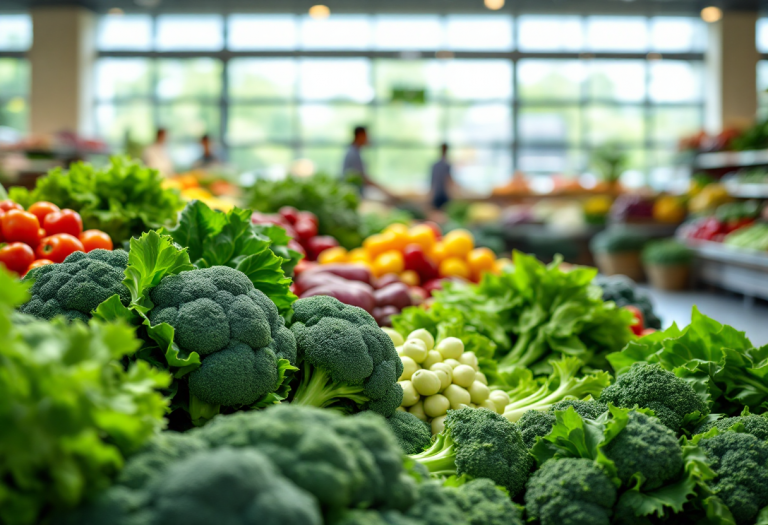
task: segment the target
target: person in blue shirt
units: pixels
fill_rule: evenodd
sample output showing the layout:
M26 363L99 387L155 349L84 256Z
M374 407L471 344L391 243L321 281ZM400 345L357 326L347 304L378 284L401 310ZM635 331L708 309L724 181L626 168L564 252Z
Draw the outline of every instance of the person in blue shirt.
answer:
M440 209L450 201L449 188L453 185L453 181L451 173L451 166L447 158L448 144L441 144L441 156L439 160L433 164L431 171L431 196L432 206L436 209Z
M354 136L353 141L346 153L343 164L342 175L345 179L355 177L359 177L359 190L362 195L364 187L372 187L377 189L389 199L395 200L395 197L386 189L372 180L369 175L362 158L361 152L362 148L368 145L368 140L367 129L363 126L358 126L354 128Z

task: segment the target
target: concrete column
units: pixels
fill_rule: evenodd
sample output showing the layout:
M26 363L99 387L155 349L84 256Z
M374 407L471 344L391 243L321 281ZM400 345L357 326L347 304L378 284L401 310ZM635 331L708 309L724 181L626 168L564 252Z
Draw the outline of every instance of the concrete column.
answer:
M91 11L81 6L47 6L32 8L33 32L33 45L29 54L31 62L31 86L30 101L32 133L48 134L64 130L87 134L92 131L93 83L93 66L96 58L95 35L96 15Z

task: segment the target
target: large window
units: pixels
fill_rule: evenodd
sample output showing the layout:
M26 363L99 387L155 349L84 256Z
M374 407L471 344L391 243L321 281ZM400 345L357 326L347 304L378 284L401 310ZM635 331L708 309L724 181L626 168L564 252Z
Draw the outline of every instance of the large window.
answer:
M702 123L702 64L706 33L700 19L679 17L518 16L334 15L323 21L299 15L214 15L106 16L100 21L96 122L98 131L117 147L127 139L149 142L156 126L168 128L173 154L180 167L189 166L199 153L195 140L205 132L214 135L231 162L241 169L280 173L298 159L310 159L317 169L337 174L354 125L367 124L373 144L367 151L369 171L376 179L401 189L424 189L440 143L449 142L458 180L482 192L508 179L516 168L530 174L577 174L590 169L590 151L609 142L629 153L632 173L642 179L670 162L679 136L699 129Z
M30 16L24 15L0 14L0 142L7 138L12 141L15 137L8 136L27 131L28 127L28 104L29 82L30 75L28 62L24 57L31 44L32 36L32 26Z

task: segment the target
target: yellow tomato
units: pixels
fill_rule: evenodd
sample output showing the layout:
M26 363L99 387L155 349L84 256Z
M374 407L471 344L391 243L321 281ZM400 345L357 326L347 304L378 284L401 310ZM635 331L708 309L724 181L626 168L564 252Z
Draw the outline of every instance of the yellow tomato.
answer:
M411 270L407 270L400 273L400 278L402 282L410 286L417 286L420 284L420 280L419 276L415 271Z
M495 261L496 272L500 274L504 272L506 269L510 268L514 265L511 259L505 258L500 258Z
M474 247L474 239L472 235L469 231L462 229L458 229L452 231L445 235L443 242L447 255L464 259Z
M437 241L429 254L430 259L437 264L443 261L448 255L444 245L441 241Z
M409 242L421 246L425 253L429 254L433 248L436 242L435 231L427 225L422 224L412 227L409 231Z
M319 254L317 259L319 264L328 264L343 263L348 261L347 250L340 246L330 248L323 251Z
M439 272L442 277L461 277L465 279L468 279L470 275L470 269L465 261L456 257L449 257L441 262L439 266Z
M476 248L467 255L467 262L470 269L473 273L480 273L484 271L489 271L493 269L495 265L495 254L488 248L482 247L480 248Z
M398 244L398 240L395 234L391 232L386 232L379 234L374 234L363 241L363 246L371 259L374 259L381 254L387 251L397 249Z
M405 224L398 223L394 223L385 228L383 232L385 234L390 234L394 235L395 239L395 249L403 251L402 250L410 241L409 233L408 228Z
M347 258L349 262L362 262L367 263L371 262L370 258L367 252L364 248L356 248L348 252Z
M375 260L373 264L373 271L375 275L382 276L390 273L399 274L404 271L404 258L402 253L396 250L390 250L379 255Z

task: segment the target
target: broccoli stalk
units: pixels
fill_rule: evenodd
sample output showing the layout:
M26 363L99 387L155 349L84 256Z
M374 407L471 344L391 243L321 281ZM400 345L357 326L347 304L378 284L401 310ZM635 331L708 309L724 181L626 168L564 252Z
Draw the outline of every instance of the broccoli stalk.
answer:
M513 422L518 421L528 410L547 410L554 404L567 399L581 399L587 396L597 397L610 383L610 374L604 371L600 371L580 377L576 377L583 363L578 358L570 357L550 362L554 370L552 374L542 386L533 393L508 405L505 409L504 417Z
M370 399L363 394L365 387L361 384L353 384L342 382L337 382L333 380L330 373L319 367L314 367L305 361L303 368L303 379L298 388L292 403L321 408L325 408L335 403L340 399L349 399L359 406L364 404Z
M430 474L437 476L449 476L456 473L456 454L457 450L453 439L448 435L442 433L437 435L435 442L426 450L418 454L409 456L413 459L419 462L422 466L426 467Z

